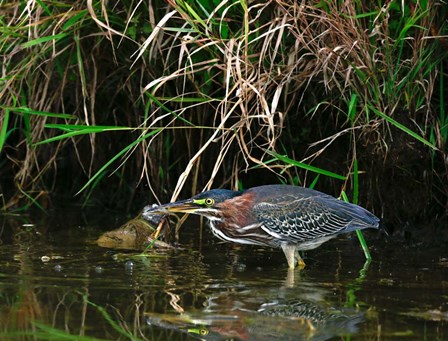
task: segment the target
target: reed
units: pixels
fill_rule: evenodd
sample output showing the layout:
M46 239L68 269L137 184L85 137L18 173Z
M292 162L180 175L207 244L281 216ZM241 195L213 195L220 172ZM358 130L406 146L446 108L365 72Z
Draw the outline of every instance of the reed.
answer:
M87 203L95 197L122 205L130 202L149 188L156 200L176 199L182 191L190 192L221 185L237 188L245 176L261 169L285 181L310 185L315 175L308 181L307 174L317 173L337 181L350 179L355 162L365 165L364 159L388 160L397 129L422 146L418 149L433 159L431 171L440 179L446 178L446 145L448 129L444 98L447 49L445 17L447 10L441 3L421 1L409 4L394 0L383 4L359 1L345 2L327 0L302 3L294 1L249 3L235 0L192 1L118 2L113 6L100 0L62 2L49 0L32 2L11 1L0 4L3 13L0 42L3 70L0 81L1 111L0 143L2 188L6 188L3 209L22 207L58 190L70 195L80 194ZM332 160L335 148L345 161L335 166ZM113 195L101 196L109 188L114 188ZM448 190L440 185L446 196Z

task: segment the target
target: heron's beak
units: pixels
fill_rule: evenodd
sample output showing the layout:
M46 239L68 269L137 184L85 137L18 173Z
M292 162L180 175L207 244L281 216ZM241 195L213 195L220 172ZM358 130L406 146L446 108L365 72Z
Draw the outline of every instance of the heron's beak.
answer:
M146 219L151 219L152 216L157 215L167 215L175 213L195 213L200 207L196 204L190 199L186 199L188 200L183 200L172 203L162 205L158 205L146 206L143 210L142 216Z

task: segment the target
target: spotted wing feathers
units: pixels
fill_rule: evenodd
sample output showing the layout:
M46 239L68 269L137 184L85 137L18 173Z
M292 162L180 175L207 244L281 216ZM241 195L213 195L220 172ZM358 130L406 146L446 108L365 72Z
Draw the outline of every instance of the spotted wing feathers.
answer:
M290 242L294 240L298 242L306 241L370 227L378 227L378 218L366 210L356 205L347 203L329 196L309 196L295 199L285 197L281 200L273 200L266 202L262 202L254 206L254 214L263 227L266 232L280 239L284 239Z

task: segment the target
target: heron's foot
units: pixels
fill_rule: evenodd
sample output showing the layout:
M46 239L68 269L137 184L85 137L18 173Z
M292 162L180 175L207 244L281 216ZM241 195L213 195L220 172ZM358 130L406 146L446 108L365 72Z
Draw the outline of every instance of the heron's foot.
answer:
M297 259L298 267L299 269L303 269L306 265L304 261L301 257L299 252L296 248L295 253L295 258Z
M298 252L296 256L297 260L297 265L299 269L301 269L305 268L306 265L304 261L300 256L299 254L298 256Z
M294 245L282 245L282 248L286 257L288 263L289 269L294 269L296 266L297 263L299 269L303 269L305 267L305 263L299 254L296 246Z

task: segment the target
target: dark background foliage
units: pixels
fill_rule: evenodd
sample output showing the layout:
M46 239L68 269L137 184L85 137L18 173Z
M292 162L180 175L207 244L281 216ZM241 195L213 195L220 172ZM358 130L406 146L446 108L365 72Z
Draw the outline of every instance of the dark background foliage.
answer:
M375 212L404 235L409 229L445 215L448 207L447 155L448 119L446 112L447 48L446 4L439 2L416 1L404 4L399 0L386 3L321 1L299 4L294 1L257 3L206 1L183 2L171 0L167 2L37 1L31 8L27 2L13 1L1 5L1 56L3 65L1 83L0 179L2 206L5 211L22 210L34 205L44 209L68 201L81 201L85 204L136 211L145 203L192 195L207 187L245 188L261 184L281 182L315 187L338 197L343 189L353 201L359 191L359 203ZM345 181L329 176L328 171L345 176ZM311 172L309 165L319 168Z

